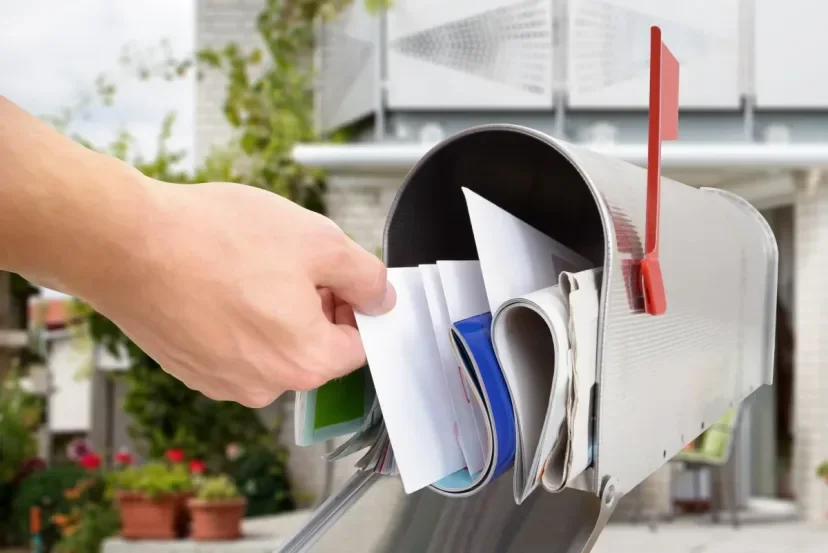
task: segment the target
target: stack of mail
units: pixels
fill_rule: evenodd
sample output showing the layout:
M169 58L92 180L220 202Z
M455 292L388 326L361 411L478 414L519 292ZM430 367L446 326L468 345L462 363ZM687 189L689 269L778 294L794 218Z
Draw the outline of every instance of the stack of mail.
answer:
M297 397L296 441L304 445L351 434L350 438L327 458L334 460L367 448L367 453L356 463L359 468L386 474L400 474L406 493L429 487L446 495L462 497L477 492L495 478L513 468L515 502L521 503L540 485L550 491L587 485L581 481L592 462L592 391L594 386L601 269L585 258L464 187L478 260L439 260L432 264L390 269L387 276L397 291L397 306L385 316L356 315L370 367Z

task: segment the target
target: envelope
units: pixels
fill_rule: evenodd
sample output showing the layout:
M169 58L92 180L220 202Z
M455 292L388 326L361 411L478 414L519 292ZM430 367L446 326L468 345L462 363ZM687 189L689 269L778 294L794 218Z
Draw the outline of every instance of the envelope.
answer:
M451 296L451 304L456 312L458 302L461 308L479 313L473 304L469 309L469 301L465 296L471 296L470 302L475 303L475 282L479 280L479 285L482 311L486 310L485 296L478 262L442 263L443 273L438 268L438 264L420 265L421 272L436 342L440 355L444 377L455 417L456 431L465 462L465 467L472 475L481 472L485 466L484 453L487 448L487 431L484 424L478 424L477 420L482 420L482 408L471 398L473 397L465 370L461 369L455 357L451 336L452 318L450 314L446 290Z
M455 419L450 396L445 383L440 355L435 338L420 267L407 268L392 268L388 270L388 279L397 291L396 307L384 315L374 316L356 313L356 322L361 333L371 375L383 415L388 438L393 445L393 460L399 470L405 491L412 493L464 468L465 460L455 434ZM370 454L375 464L378 459L387 460L387 445Z
M467 188L463 189L491 313L495 313L504 302L558 284L559 275L565 271L576 272L590 268L594 265L587 259Z

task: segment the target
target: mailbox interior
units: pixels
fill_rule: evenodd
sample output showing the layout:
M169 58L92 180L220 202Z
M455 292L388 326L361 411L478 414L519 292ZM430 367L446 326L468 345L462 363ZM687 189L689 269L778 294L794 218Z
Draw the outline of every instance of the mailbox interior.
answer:
M473 260L478 259L462 187L466 187L594 262L596 266L603 266L605 251L605 236L601 215L592 191L579 171L567 157L536 137L510 129L493 128L459 135L430 152L412 171L394 201L386 225L384 249L385 260L390 267L405 267L445 260Z
M569 157L545 141L516 127L493 126L473 129L449 139L426 155L407 177L392 205L385 230L384 255L388 267L413 267L442 260L478 260L472 228L462 187L469 189L590 260L597 267L602 267L609 248L602 215L592 187ZM538 317L532 321L541 327L539 332L548 332L542 319ZM595 493L599 483L591 479Z

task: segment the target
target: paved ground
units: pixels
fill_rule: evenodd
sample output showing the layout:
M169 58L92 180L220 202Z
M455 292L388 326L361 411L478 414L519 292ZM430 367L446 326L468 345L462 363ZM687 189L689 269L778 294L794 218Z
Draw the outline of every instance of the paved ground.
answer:
M770 518L745 514L740 529L734 529L725 518L720 524L713 524L709 517L683 517L671 522L658 523L653 531L647 524L611 524L604 531L592 553L828 553L828 523L807 523L776 517L779 522L772 522ZM271 518L248 522L249 528L266 528L286 536L303 521L304 513L298 513L277 521Z
M775 516L776 523L765 518L746 516L741 527L736 530L725 521L717 525L712 524L709 517L683 518L658 524L654 531L645 524L610 524L602 534L592 553L828 553L828 520L822 524L798 522ZM298 512L282 516L250 519L245 522L246 540L221 544L196 544L187 541L171 542L124 542L120 540L109 540L103 553L276 553L280 543L302 524L308 512ZM345 546L341 551L349 553L371 553L367 552L348 551Z
M615 524L607 526L592 553L828 553L828 526L794 522L754 524L747 524L736 530L729 526L677 521L660 525L655 532L642 525L631 526Z

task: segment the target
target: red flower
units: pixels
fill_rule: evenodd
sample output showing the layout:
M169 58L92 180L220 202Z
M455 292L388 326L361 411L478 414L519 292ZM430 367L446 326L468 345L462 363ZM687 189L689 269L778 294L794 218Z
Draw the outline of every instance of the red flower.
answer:
M182 463L185 459L185 454L183 450L178 448L173 448L166 451L165 456L170 462L175 463Z
M192 474L199 475L203 475L206 471L206 464L200 460L195 459L190 461L189 465L189 469Z
M100 468L101 462L101 458L96 454L92 452L88 452L79 459L79 464L86 469L91 471Z
M87 441L79 438L71 441L67 447L67 455L69 459L75 462L79 462L82 457L93 450Z
M127 450L123 449L116 453L114 457L114 461L118 464L124 466L132 464L133 458L131 454Z

